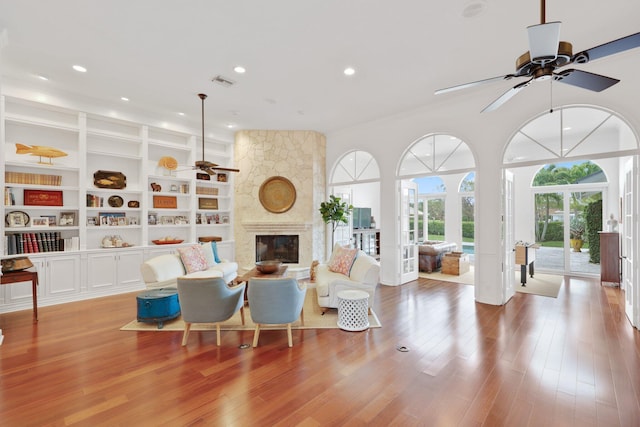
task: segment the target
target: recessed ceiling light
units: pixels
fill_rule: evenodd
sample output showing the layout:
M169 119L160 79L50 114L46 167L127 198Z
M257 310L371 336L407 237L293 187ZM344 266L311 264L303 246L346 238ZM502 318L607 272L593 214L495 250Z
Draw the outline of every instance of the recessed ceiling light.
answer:
M235 68L234 66L234 71L239 74L242 74L246 72L246 69L242 66L236 66Z
M84 67L80 65L73 65L73 69L79 72L87 72L87 69Z
M45 76L41 75L37 75L37 77L41 80L46 81L50 80Z
M185 113L183 112L178 112L177 114L180 116L185 116Z
M348 76L351 76L355 74L355 69L352 67L348 67L343 70L344 74Z
M573 129L569 126L566 127L563 127L563 130L566 131Z
M128 102L129 100L129 98L125 97L123 97L119 98L123 101Z
M236 124L234 123L228 123L226 126L227 128L232 129L236 127Z

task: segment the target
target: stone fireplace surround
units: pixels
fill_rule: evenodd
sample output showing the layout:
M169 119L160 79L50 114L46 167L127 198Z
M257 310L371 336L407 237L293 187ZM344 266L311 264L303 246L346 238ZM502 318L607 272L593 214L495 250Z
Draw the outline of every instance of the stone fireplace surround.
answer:
M326 141L324 135L313 131L276 131L256 130L254 131L240 131L235 135L234 157L240 172L234 176L234 222L235 256L241 270L248 270L254 266L256 250L255 245L256 235L299 235L299 264L289 264L291 268L300 267L309 267L313 260L322 260L325 252L325 225L318 210L320 203L326 199L326 157L325 153ZM296 199L291 209L282 213L273 213L266 210L261 204L259 198L259 190L264 180L274 176L282 176L290 180L296 188Z

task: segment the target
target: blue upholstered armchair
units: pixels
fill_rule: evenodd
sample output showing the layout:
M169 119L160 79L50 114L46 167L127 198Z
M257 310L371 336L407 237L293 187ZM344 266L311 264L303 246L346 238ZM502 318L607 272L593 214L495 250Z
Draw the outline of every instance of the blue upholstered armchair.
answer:
M306 293L306 284L300 285L295 278L250 278L248 288L248 298L251 317L256 326L254 334L253 347L257 347L261 325L270 324L287 324L288 344L292 348L292 340L291 323L295 321L300 317L303 325L304 321L303 307Z
M194 278L178 277L177 286L182 315L185 326L182 345L186 345L192 323L216 323L216 331L217 345L220 346L220 323L230 318L240 309L243 326L245 322L244 313L244 295L245 283L229 288L223 278Z

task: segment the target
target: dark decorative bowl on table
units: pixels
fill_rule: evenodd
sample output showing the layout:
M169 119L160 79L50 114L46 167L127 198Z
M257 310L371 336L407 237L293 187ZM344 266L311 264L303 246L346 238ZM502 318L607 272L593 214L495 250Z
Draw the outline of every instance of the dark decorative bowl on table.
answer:
M282 262L278 260L268 260L256 262L256 267L259 272L263 274L271 274L277 272L281 266Z

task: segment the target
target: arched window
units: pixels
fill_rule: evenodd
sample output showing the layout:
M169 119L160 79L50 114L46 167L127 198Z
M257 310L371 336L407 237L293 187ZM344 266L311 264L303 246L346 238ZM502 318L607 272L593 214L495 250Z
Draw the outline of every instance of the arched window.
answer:
M399 177L405 177L437 173L439 174L471 169L475 167L474 157L468 145L458 138L450 135L440 134L433 134L422 138L416 141L405 153L400 163L398 174Z
M364 181L379 180L380 174L378 164L370 153L363 151L353 151L344 155L338 162L332 173L330 181L332 185L361 182Z
M617 157L637 153L638 143L633 131L626 122L619 117L608 111L600 108L585 106L569 106L557 109L552 113L545 113L535 118L523 126L511 139L505 150L503 161L505 165L552 163L562 160L608 157Z

